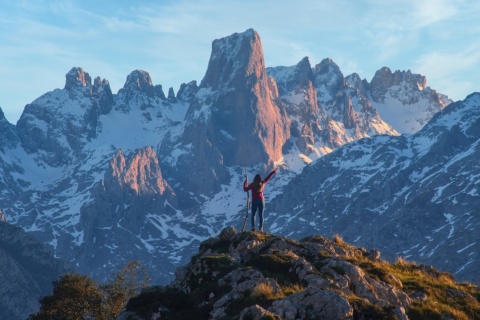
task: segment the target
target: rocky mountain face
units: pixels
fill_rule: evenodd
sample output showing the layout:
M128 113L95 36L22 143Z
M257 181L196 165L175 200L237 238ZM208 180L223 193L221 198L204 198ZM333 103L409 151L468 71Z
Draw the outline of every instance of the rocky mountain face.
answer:
M479 164L477 160L479 151L480 95L476 92L463 101L451 104L436 115L421 131L411 136L381 136L355 141L338 149L307 167L286 186L281 194L269 204L271 213L268 221L273 231L299 238L306 233L317 232L324 234L339 233L349 242L368 247L377 247L390 259L400 256L434 265L450 272L458 279L479 282L479 253L476 247L480 222L477 212L479 204L478 181Z
M56 256L74 264L78 271L89 274L98 280L104 280L131 260L140 260L150 271L154 282L166 284L170 281L177 266L187 261L203 240L216 234L227 225L243 223L245 195L241 190L245 164L251 180L253 173L267 174L275 165L281 169L268 185L267 200L281 194L283 186L292 181L286 189L306 190L301 179L292 180L308 163L353 140L378 134L397 135L399 131L385 122L379 107L394 101L399 115L410 112L403 103L413 101L411 106L426 108L432 102L422 95L430 90L424 86L410 94L422 96L417 100L390 100L399 84L409 94L409 88L420 81L393 80L383 85L385 89L372 99L372 85L356 75L345 77L329 58L312 68L307 58L296 66L266 69L259 35L253 29L213 41L212 52L205 76L198 86L196 80L182 85L176 95L171 89L166 96L160 85L155 85L147 71L133 70L118 93L112 93L108 81L99 77L93 78L81 68L72 68L66 75L65 87L48 92L29 104L15 126L8 123L0 112L0 201L9 222L22 228L51 248ZM279 219L272 229L281 234L289 234L295 221L288 221L289 212L279 210L286 220L281 220L280 213L268 219ZM297 213L303 200L295 196L284 206ZM392 196L385 181L379 177L378 184L387 186L375 195ZM348 204L350 198L324 198L329 209L340 199ZM412 247L387 248L392 254ZM430 242L429 238L424 238L417 251ZM412 258L421 259L412 248ZM316 167L323 158L306 168ZM385 141L384 137L371 141Z
M326 59L312 68L307 56L295 66L267 68L268 74L274 78L278 88L279 98L285 106L292 121L291 131L297 148L307 158L315 159L346 143L357 139L380 134L397 135L401 133L413 133L421 129L435 113L441 110L451 102L447 97L426 86L426 77L402 71L391 72L389 68L384 67L378 71L370 83L361 79L357 73L344 77L338 66L330 59Z
M199 251L186 266L177 269L175 280L167 287L151 287L129 301L125 310L117 320L170 318L175 319L281 319L289 320L302 319L379 319L474 318L480 316L479 287L474 285L455 283L452 276L429 266L412 263L400 259L393 264L382 261L380 251L361 248L349 245L337 237L332 241L319 235L307 236L299 241L270 234L250 232L236 233L235 228L231 227L223 230L220 234L201 243Z
M40 298L50 293L52 289L52 282L58 279L60 275L72 269L66 264L58 259L54 258L50 250L40 243L32 236L26 233L20 228L9 224L0 209L0 293L2 297L0 301L0 318L7 320L25 319L32 313L38 310Z
M418 74L412 74L410 70L406 71L400 71L398 70L393 73L388 67L384 67L377 71L369 84L367 83L368 92L373 104L377 109L382 118L384 119L402 133L415 133L425 126L436 113L452 102L448 97L435 91L426 85L427 80L426 77Z
M182 187L190 192L207 195L220 190L220 185L229 179L225 166L251 165L257 163L267 163L281 159L283 146L290 136L289 119L283 109L275 103L269 84L264 63L263 52L259 36L254 30L250 29L243 33L216 40L212 43L212 51L207 71L195 95L187 100L190 106L185 119L183 134L177 140L167 141L162 147L162 153L171 154L180 149L182 154L171 168ZM183 99L181 93L178 99Z

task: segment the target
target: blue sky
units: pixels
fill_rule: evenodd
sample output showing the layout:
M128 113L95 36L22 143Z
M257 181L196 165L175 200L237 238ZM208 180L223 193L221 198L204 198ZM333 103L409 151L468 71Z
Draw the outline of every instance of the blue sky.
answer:
M202 79L207 68L213 40L252 28L258 32L261 38L267 66L292 66L308 55L313 67L327 57L336 62L345 76L353 72L370 81L377 70L384 66L397 70L409 70L427 76L427 85L456 101L480 89L480 1L454 0L298 0L294 1L274 0L194 0L156 1L94 0L73 1L67 0L0 0L0 106L11 123L15 124L26 105L44 93L64 86L66 73L73 67L82 67L93 78L98 76L109 81L114 94L122 87L128 74L137 68L149 71L154 84L161 84L166 94L170 86L177 91L181 83Z

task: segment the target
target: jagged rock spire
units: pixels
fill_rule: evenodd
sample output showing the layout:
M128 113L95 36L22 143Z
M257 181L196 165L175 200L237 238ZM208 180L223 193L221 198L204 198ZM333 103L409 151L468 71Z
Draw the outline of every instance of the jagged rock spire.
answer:
M218 144L227 164L250 164L260 162L276 161L281 158L283 145L290 135L289 130L289 121L272 99L269 83L265 67L263 51L259 35L255 30L249 29L243 33L236 33L228 37L215 40L212 45L212 52L207 71L199 87L219 92L213 97L212 106L212 116L216 127L221 126L221 130L216 130L213 138Z
M128 92L133 92L138 91L144 93L148 96L152 97L156 96L165 99L165 95L163 91L162 86L160 85L153 86L152 80L150 75L147 71L137 69L133 71L128 75L125 83L123 89Z
M89 74L85 72L84 71L81 67L73 67L66 75L66 79L65 88L66 90L70 90L80 86L83 87L91 86L91 78Z

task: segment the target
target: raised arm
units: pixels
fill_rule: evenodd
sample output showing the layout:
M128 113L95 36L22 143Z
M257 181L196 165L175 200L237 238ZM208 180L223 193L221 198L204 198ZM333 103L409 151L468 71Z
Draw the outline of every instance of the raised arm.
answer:
M276 168L264 179L263 183L266 184L275 173L276 173L277 169Z

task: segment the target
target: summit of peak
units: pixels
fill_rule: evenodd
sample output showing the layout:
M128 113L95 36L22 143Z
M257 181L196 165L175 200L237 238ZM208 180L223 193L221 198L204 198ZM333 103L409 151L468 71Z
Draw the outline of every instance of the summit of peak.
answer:
M134 89L139 89L141 90L152 86L152 80L150 74L146 71L138 69L133 71L127 76L127 78L124 87L126 90L127 88Z
M66 74L66 78L65 89L69 90L78 87L84 87L91 86L91 82L92 80L89 74L86 72L80 67L74 67Z
M229 81L237 75L242 74L242 78L246 75L255 73L258 76L265 68L263 51L259 35L254 29L249 29L242 33L235 33L229 36L223 38L217 39L212 42L212 51L207 71L204 78L201 83L200 87L210 87L217 89L221 86L229 83Z
M125 83L123 89L128 92L133 92L138 91L143 93L148 96L152 97L156 96L162 99L166 99L161 85L154 86L150 74L146 71L138 69L133 71L128 75Z

